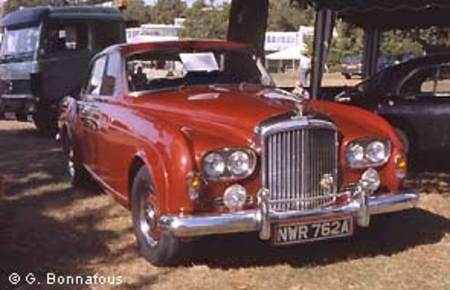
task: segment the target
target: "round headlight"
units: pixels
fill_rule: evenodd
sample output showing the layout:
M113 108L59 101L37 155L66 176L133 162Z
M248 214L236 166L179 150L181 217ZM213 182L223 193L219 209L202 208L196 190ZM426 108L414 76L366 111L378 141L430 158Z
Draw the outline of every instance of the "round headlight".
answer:
M364 161L365 154L364 152L364 148L361 144L355 143L354 144L350 144L347 148L346 153L347 160L348 160L350 164L358 164Z
M214 177L214 178L222 176L225 172L226 167L226 163L222 155L218 153L209 153L203 160L203 164L204 172L210 177Z
M383 142L379 141L374 141L370 143L369 143L366 148L366 156L369 161L376 163L382 162L383 161L387 158L388 154L386 146Z
M236 151L229 156L227 165L229 170L233 175L240 176L247 174L251 169L251 162L250 157L248 153L244 151Z

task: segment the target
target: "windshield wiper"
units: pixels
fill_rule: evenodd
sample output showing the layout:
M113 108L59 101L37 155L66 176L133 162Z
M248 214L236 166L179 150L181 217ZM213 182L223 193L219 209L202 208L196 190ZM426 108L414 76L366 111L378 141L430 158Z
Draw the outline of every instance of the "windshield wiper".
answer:
M0 56L0 62L5 63L7 63L13 61L22 61L25 59L30 57L34 53L30 52L19 52L21 53L13 54L7 54Z
M0 58L0 62L2 63L6 63L14 59L14 56L12 55L1 55Z

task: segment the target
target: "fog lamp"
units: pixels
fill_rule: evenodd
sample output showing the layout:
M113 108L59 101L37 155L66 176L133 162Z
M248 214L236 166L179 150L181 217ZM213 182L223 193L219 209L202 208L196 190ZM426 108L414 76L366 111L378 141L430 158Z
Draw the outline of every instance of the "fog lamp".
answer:
M236 211L242 209L247 199L247 193L246 189L242 186L238 184L236 184L227 188L224 193L223 200L226 207L231 211Z
M369 190L372 192L374 192L379 189L379 188L381 184L380 176L377 170L373 169L374 168L370 168L364 172L361 177L361 185L362 185L364 189Z
M395 174L397 178L402 179L406 178L407 172L407 162L405 157L400 155L395 158Z

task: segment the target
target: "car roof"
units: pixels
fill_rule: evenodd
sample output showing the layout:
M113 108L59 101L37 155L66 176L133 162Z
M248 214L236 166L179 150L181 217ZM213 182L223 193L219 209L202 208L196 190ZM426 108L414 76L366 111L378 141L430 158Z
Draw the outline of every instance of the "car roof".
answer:
M415 58L400 64L392 66L386 69L387 70L397 71L410 70L414 69L418 67L429 65L434 65L439 64L445 62L450 62L450 53L442 53L438 54L434 54L426 56Z
M39 24L44 19L71 19L94 20L103 20L122 21L124 20L123 16L119 10L115 8L107 7L83 6L65 6L61 7L43 6L38 7L20 9L10 13L0 20L0 27L19 28Z
M201 40L189 39L187 40L163 41L153 42L131 43L118 44L110 47L104 50L101 54L109 53L115 51L119 51L125 55L144 52L154 50L160 50L178 48L189 48L200 49L204 48L219 49L243 49L248 48L248 45L241 43L229 41L221 40Z
M368 94L382 93L390 92L396 89L398 82L408 75L414 70L421 67L431 66L450 62L450 53L440 53L412 59L403 63L391 66L381 71L357 85L367 84L365 91Z

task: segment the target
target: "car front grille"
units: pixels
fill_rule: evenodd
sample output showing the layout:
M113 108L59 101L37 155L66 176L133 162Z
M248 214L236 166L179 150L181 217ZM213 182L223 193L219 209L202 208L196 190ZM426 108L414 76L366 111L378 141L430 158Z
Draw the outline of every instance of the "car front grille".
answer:
M287 211L307 211L316 209L334 200L337 191L338 169L337 159L338 141L338 135L336 129L332 126L303 126L278 131L264 135L264 175L263 180L269 192L269 202L271 210L280 212Z
M12 89L11 94L31 94L31 81L29 80L13 80L12 83Z
M19 95L27 94L31 94L32 92L31 85L31 81L29 80L7 80L5 81L1 81L0 88L0 93L3 94L10 94L14 95L21 94Z

